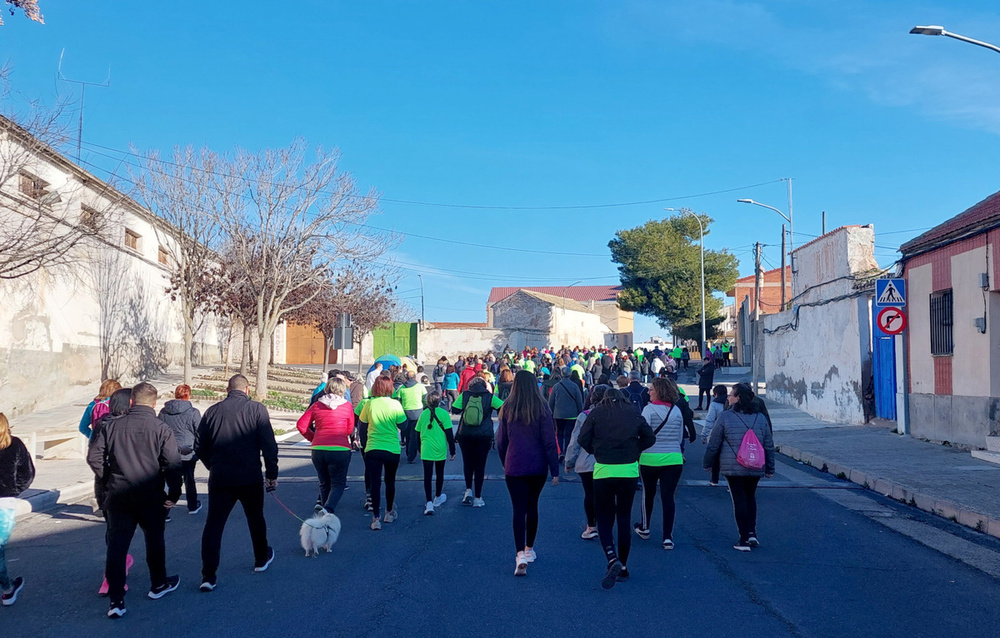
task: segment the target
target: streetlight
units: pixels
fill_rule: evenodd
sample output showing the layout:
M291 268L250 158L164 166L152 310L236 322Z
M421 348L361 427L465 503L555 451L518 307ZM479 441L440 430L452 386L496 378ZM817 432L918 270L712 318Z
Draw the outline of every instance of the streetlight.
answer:
M932 25L930 26L917 26L910 30L910 34L941 36L945 36L989 49L996 52L1000 53L1000 47L992 44L977 40L964 36L946 31L942 26Z
M699 216L691 211L686 209L665 208L664 210L678 212L684 215L690 215L694 217L698 223L700 232L700 251L701 281L702 339L700 356L704 359L704 352L707 347L706 314L705 305L705 281L704 258L704 231L703 224Z
M738 203L752 204L769 209L777 213L789 223L789 248L788 252L789 262L791 262L791 254L794 249L793 229L791 201L791 180L789 177L789 215L785 215L782 211L772 206L758 202L752 199L737 199ZM786 254L782 249L781 283L782 311L786 302L786 285L785 281L786 277L784 261ZM782 231L782 245L784 242L785 231L783 226ZM759 307L759 300L755 300L755 304Z
M583 280L578 280L564 287L562 291L563 303L563 314L565 314L566 308L566 298L565 293L568 288L580 283L583 283Z

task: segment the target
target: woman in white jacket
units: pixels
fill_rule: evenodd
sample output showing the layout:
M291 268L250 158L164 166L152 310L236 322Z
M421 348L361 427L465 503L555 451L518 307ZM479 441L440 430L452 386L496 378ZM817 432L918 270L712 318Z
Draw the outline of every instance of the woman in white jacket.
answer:
M684 461L682 443L685 433L682 411L676 404L679 400L679 392L675 383L670 379L658 378L653 381L650 391L651 402L641 412L656 436L656 443L641 454L639 464L643 495L641 510L642 521L633 525L634 532L644 540L650 539L650 525L658 483L660 487L660 495L663 512L662 545L665 550L672 550L674 546L672 535L675 513L675 493L682 473Z
M582 449L578 441L579 434L585 421L591 410L587 409L577 417L564 458L565 470L567 474L574 471L579 475L584 489L584 508L587 521L587 526L581 535L582 539L589 540L598 538L594 493L594 481L593 477L595 460L593 455L588 453ZM591 406L596 405L601 402L610 386L601 384L594 387L592 391Z

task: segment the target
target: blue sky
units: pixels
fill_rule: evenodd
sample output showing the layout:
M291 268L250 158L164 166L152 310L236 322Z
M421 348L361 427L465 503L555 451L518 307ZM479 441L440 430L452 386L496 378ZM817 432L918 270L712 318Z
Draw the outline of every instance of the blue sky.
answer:
M11 16L0 30L0 59L10 62L18 91L48 101L75 89L55 79L60 50L65 49L64 74L101 82L111 67L111 88L88 91L83 161L98 174L116 165L100 147L168 150L175 145L208 145L220 150L285 145L297 136L342 151L342 167L389 200L537 208L532 210L443 208L385 201L375 225L442 239L577 255L515 252L407 237L395 252L406 273L399 291L419 311L418 272L424 275L428 321L483 321L490 285L565 285L575 281L616 283L606 244L615 232L664 215L663 206L689 206L716 219L706 246L735 252L745 274L752 273L751 243L763 241L766 265L778 264L781 219L771 211L735 203L742 196L787 209L784 177L793 177L797 245L820 233L820 211L827 211L829 229L842 224L875 223L880 264L890 265L899 244L1000 189L1000 56L950 39L908 35L914 24L941 24L955 32L1000 43L1000 11L995 3L777 0L769 2L722 1L368 2L305 1L282 4L243 1L103 3L43 0L44 26ZM669 199L665 203L595 209L542 208ZM650 320L640 320L637 337L663 333ZM733 189L715 196L680 197Z

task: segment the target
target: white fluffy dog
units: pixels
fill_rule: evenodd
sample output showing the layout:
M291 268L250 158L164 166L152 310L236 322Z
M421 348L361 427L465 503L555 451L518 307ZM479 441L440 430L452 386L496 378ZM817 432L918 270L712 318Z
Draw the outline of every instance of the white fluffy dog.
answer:
M306 556L318 556L319 550L324 549L328 552L332 551L331 547L337 541L341 528L341 522L337 516L321 511L303 523L300 529L301 544Z

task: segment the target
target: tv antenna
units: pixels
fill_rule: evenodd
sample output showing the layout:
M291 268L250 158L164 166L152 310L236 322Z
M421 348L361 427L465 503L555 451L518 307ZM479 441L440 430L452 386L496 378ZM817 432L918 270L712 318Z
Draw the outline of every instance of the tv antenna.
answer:
M86 86L92 86L102 88L106 88L110 86L110 80L111 70L109 65L108 74L106 80L100 83L66 78L62 72L62 65L65 49L63 49L60 54L58 69L58 79L69 83L78 84L80 87L80 100L76 159L81 162L81 156L82 136Z

